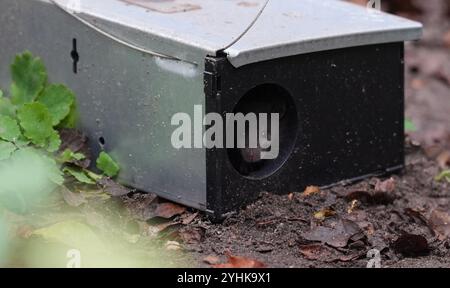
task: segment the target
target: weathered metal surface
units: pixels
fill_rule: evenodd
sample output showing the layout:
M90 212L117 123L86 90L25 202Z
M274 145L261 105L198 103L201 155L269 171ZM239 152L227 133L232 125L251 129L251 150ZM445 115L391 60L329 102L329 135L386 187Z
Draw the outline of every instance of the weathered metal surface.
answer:
M174 149L170 141L173 128L170 123L173 113L184 112L193 115L193 104L204 105L203 64L195 65L180 61L159 58L144 54L124 46L90 29L66 13L46 2L25 0L0 0L0 37L1 41L0 66L0 88L7 90L11 81L8 67L16 54L28 49L43 59L48 69L50 80L55 83L64 83L77 93L80 117L80 128L89 135L91 146L97 150L101 147L98 143L100 136L104 139L106 148L121 165L120 181L148 192L154 192L169 199L202 209L206 208L205 151L201 149ZM77 48L79 56L78 73L73 74L71 53L73 46L73 38L77 39Z
M241 0L170 0L160 1L150 0L146 1L136 0L52 0L58 4L70 10L79 17L105 32L126 42L142 48L190 62L198 62L199 58L203 59L207 55L214 55L219 51L235 41L251 24L258 14L266 0L252 0L248 2ZM196 9L186 9L186 7L193 7Z
M241 66L247 64L281 57L335 49L375 44L400 42L419 39L422 32L422 27L420 23L346 2L334 0L283 0L281 1L270 1L267 7L252 28L237 42L232 46L225 50L231 63L235 66Z
M194 62L207 55L214 55L224 49L231 63L236 67L265 60L312 52L380 43L400 42L417 39L421 36L422 27L419 23L338 0L271 0L266 7L266 0L113 0L52 0L61 5L69 8L80 17L103 31L132 44L152 51L164 54L190 62Z

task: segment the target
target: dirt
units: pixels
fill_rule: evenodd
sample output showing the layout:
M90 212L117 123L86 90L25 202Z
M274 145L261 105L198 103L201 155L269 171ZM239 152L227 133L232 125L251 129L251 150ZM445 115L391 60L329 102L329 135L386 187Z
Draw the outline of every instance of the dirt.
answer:
M450 212L450 184L445 181L439 182L434 179L442 170L450 158L445 158L450 147L450 42L450 19L446 14L446 1L400 1L408 5L399 5L399 1L393 1L391 8L397 13L423 22L425 26L424 40L417 43L411 43L406 46L406 115L415 124L417 131L409 134L406 140L406 168L399 174L384 179L371 179L349 186L337 187L304 197L302 191L283 196L262 193L259 200L226 219L223 224L212 224L204 217L193 221L186 229L204 229L204 236L197 243L185 245L185 249L194 255L199 267L209 267L208 260L212 257L224 261L227 253L259 260L270 267L366 267L369 259L366 252L376 248L380 253L382 267L450 267L450 239L436 232L435 220L431 214L436 211ZM355 239L351 238L343 247L332 247L337 236L355 236L336 232L342 219L356 225L363 234ZM334 212L324 219L317 219L313 216L325 208ZM313 236L327 242L311 241L311 232L319 232ZM449 226L444 227L437 231L449 232ZM317 227L327 227L322 231L317 231Z

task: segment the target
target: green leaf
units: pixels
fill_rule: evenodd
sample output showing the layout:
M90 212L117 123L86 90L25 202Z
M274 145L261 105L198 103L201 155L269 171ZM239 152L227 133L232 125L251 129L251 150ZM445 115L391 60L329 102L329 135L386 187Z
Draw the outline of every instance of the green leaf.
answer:
M63 244L69 247L81 250L84 248L93 247L99 248L105 245L100 239L93 231L90 227L83 223L77 221L71 220L67 220L69 221L60 222L48 227L43 228L33 231L31 235L40 236L49 241Z
M89 184L95 184L96 182L89 177L84 171L85 170L69 167L65 167L63 170L63 172L68 174L72 176L77 180L82 183Z
M450 182L450 170L444 170L444 171L439 174L439 175L435 177L435 180L438 181L447 180L445 181Z
M73 161L79 161L85 159L86 157L84 154L80 153L76 153L69 149L65 149L60 155L58 160L63 163L69 163Z
M22 105L31 102L36 99L36 98L43 89L47 80L47 73L44 64L40 58L34 58L32 54L28 51L20 55L17 55L11 67L11 71L13 83L11 86L12 103L16 105Z
M18 117L21 125L24 130L24 135L34 144L42 147L47 143L47 139L53 134L52 119L47 108L43 104L35 102L23 105L18 112Z
M47 198L48 195L59 185L64 181L61 170L55 161L36 149L29 147L15 150L10 158L0 162L0 203L9 209L21 213L26 212L36 204Z
M15 145L9 142L4 141L0 140L0 160L4 160L10 158L13 152L17 149Z
M0 138L5 140L8 141L13 142L21 136L20 128L18 125L16 120L8 116L0 115Z
M63 85L48 85L44 90L38 97L37 101L45 105L49 111L52 118L53 127L57 125L69 115L72 106L75 100L75 97L73 92Z
M413 132L417 131L417 129L415 125L410 119L406 119L404 123L405 131L406 132Z
M15 118L16 111L16 107L12 104L9 98L4 97L0 97L0 115L8 116L14 118Z
M118 164L105 152L102 151L99 156L96 162L96 166L109 177L113 177L117 175L120 169Z
M49 152L54 152L58 151L60 146L62 142L58 133L56 130L53 130L52 133L48 139L48 143L47 150Z
M76 123L78 119L78 115L76 103L75 101L71 104L70 111L66 118L62 120L58 126L60 128L74 128L76 127Z
M89 177L97 182L102 179L105 177L102 175L100 175L89 170L85 170L85 172Z
M31 142L22 135L15 141L14 142L14 143L17 147L22 148L24 148L28 146Z

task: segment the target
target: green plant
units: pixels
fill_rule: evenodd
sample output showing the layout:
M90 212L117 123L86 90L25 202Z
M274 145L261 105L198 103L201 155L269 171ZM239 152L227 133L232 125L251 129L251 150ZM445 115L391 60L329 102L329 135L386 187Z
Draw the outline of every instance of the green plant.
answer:
M443 171L439 174L439 175L435 177L435 180L439 182L445 180L450 183L450 170L445 170Z
M57 185L63 185L63 175L72 176L80 182L87 184L94 184L104 177L115 177L119 171L119 166L106 152L102 152L97 161L97 168L104 173L100 175L73 164L86 158L84 154L66 149L62 152L60 148L62 143L59 130L73 128L77 117L75 93L62 84L49 84L46 68L41 59L28 52L16 56L11 66L12 83L10 89L10 96L6 97L0 89L0 180L7 181L6 176L16 175L20 178L23 169L27 170L26 166L37 164L36 168L47 170L40 176L50 180L47 182ZM27 200L22 190L33 187L20 187L21 191L16 191L15 186L20 186L17 181L12 181L9 187L4 187L3 183L0 183L0 196L7 194L8 199L20 198L22 202ZM28 169L30 173L22 176L33 178L37 171ZM47 183L42 183L42 188L48 189L53 186ZM11 167L15 167L14 172Z

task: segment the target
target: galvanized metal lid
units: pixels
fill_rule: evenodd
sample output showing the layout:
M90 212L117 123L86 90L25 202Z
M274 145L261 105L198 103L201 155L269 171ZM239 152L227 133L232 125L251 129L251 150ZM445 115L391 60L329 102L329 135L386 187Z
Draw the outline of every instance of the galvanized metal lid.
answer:
M419 23L338 0L180 0L50 0L106 34L144 50L198 64L205 55L215 55L220 51L225 52L233 65L237 67L260 61L299 54L354 46L413 40L420 38L423 26Z

